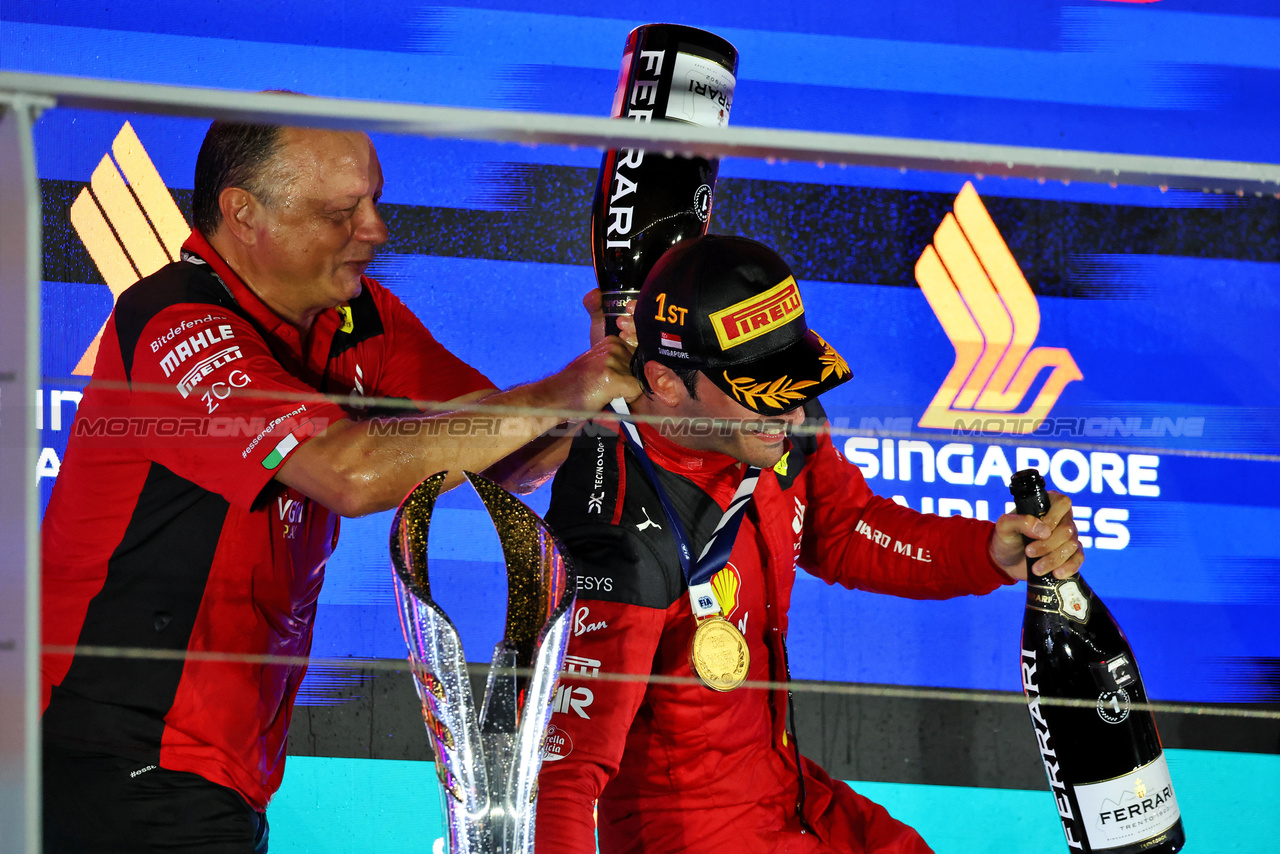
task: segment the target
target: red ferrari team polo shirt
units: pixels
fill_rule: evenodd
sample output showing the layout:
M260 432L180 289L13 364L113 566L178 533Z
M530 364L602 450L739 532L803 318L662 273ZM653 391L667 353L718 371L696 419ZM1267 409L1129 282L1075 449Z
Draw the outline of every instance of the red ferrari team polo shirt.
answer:
M282 780L288 722L306 664L266 660L266 656L307 657L323 568L337 540L338 519L331 511L272 479L279 466L302 442L348 412L322 395L356 395L442 401L492 387L487 379L443 348L396 297L370 278L349 305L321 312L305 340L246 287L198 232L185 245L183 258L123 292L105 328L92 378L85 391L42 527L44 642L56 646L100 646L162 651L165 659L58 653L42 658L44 737L69 747L133 758L139 763L195 773L236 790L261 811ZM182 651L250 656L259 660L183 658Z

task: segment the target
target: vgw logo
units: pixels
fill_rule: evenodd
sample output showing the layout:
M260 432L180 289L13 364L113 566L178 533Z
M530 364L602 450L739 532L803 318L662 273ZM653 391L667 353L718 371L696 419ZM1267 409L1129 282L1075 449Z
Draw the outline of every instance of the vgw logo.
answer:
M192 231L130 124L126 122L113 142L111 153L104 155L91 177L90 185L82 190L70 208L70 221L111 292L114 302L124 290L140 279L179 259L181 245ZM100 329L73 370L74 375L91 375L102 333Z
M916 280L956 351L955 362L918 424L922 427L1030 434L1045 418L1068 383L1084 377L1067 348L1033 346L1039 330L1040 316L1037 300L1008 247L971 183L967 181L935 234L933 244L925 248L915 267ZM1052 369L1030 405L1018 411L1041 370Z

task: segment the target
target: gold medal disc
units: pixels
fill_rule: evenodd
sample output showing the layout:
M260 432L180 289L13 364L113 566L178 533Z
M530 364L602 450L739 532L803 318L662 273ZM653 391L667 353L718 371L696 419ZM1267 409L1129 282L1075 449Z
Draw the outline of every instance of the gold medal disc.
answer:
M691 666L704 684L711 689L722 692L732 691L744 683L748 674L750 659L747 642L739 630L731 623L718 615L700 621L693 637L690 653Z

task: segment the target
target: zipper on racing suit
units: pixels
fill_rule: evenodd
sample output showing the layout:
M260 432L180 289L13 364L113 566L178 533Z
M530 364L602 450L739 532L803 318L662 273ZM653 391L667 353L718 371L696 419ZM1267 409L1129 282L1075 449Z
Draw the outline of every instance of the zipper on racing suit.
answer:
M806 796L805 784L796 728L793 693L788 686L787 693L787 719L783 729L790 738L793 748L797 774L798 790L796 805L796 812L803 832L817 835L807 820L804 811ZM786 636L781 635L785 678L788 685L791 681Z

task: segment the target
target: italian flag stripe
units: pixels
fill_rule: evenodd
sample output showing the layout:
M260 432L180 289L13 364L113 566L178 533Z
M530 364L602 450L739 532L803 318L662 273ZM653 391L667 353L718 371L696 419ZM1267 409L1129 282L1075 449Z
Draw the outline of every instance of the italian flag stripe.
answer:
M293 450L299 445L299 439L291 433L283 438L275 447L272 451L262 462L263 467L269 470L273 470L280 465L287 456Z

